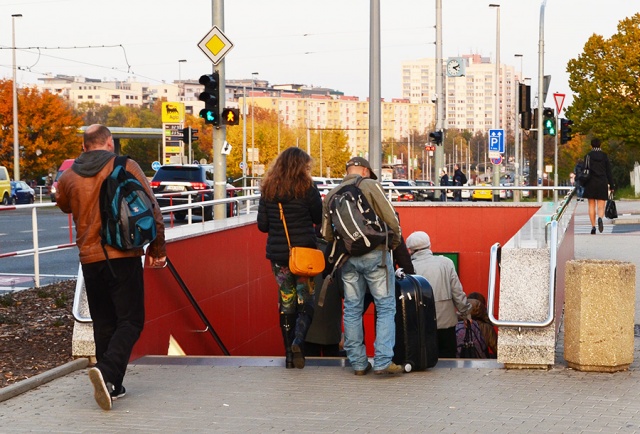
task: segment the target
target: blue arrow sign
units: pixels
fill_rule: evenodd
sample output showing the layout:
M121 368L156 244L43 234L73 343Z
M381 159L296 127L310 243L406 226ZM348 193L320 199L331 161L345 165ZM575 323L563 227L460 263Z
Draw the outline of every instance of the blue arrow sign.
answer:
M160 162L158 161L154 161L151 166L154 171L158 171L161 166Z
M505 152L504 139L504 130L500 129L493 129L489 131L489 151L497 152L501 153L501 154Z

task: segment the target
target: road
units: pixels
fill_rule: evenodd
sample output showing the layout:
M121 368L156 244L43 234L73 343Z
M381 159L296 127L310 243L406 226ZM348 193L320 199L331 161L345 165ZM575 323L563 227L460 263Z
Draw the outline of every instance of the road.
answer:
M18 209L0 212L0 255L25 250L33 249L32 209ZM39 247L59 246L75 242L75 231L73 223L69 216L63 213L56 207L37 207L38 241ZM79 266L78 253L76 246L41 253L39 262L40 284L42 286L58 281L76 278ZM0 257L0 295L15 289L34 287L34 254L28 254L20 256ZM180 222L174 220L174 226L185 225L186 221ZM201 222L200 217L193 215L193 222ZM169 225L169 218L165 217L165 223Z

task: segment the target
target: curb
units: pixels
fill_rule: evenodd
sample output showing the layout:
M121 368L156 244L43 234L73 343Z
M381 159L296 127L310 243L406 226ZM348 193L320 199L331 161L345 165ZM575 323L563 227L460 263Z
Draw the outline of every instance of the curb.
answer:
M26 392L77 370L83 369L88 366L89 360L86 358L80 358L37 375L0 389L0 402L4 401Z

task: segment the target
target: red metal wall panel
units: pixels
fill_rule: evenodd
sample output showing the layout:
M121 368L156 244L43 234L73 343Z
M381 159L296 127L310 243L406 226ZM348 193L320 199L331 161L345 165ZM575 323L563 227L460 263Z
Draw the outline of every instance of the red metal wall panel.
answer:
M265 254L266 235L258 231L255 223L172 242L168 246L168 255L222 341L232 355L247 356L269 355L280 356L283 352L282 340L279 328L277 287ZM489 263L489 249L494 242L506 243L536 211L537 207L449 206L438 207L397 207L405 238L414 231L423 230L430 235L433 251L459 252L460 277L466 293L477 291L486 295ZM134 350L133 359L146 355L166 355L172 335L187 355L223 355L222 351L209 333L168 269L145 269L146 324L141 337ZM370 354L374 335L371 308L365 317L366 335Z

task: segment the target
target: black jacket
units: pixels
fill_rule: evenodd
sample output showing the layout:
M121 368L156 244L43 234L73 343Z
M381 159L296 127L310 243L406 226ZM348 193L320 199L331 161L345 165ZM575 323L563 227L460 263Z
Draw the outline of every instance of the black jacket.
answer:
M304 199L282 199L282 204L292 247L304 247L317 248L317 240L314 225L322 223L322 200L316 186L311 186ZM259 230L268 234L266 249L266 258L283 265L288 264L289 256L289 248L279 210L278 201L267 201L261 198L259 204L257 221Z
M606 200L608 197L608 185L613 186L613 182L610 163L607 154L602 151L598 148L595 148L587 154L589 157L589 166L591 177L588 182L584 185L585 189L583 194L583 198L602 200ZM583 167L586 167L586 160L585 162Z

